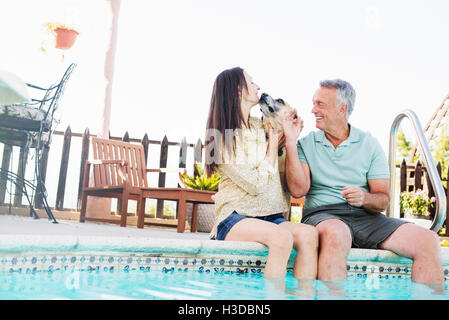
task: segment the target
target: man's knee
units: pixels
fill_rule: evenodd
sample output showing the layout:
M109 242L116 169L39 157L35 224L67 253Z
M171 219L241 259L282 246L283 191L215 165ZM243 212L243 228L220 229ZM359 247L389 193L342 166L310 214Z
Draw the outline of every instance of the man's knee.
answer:
M349 251L351 247L352 242L352 238L351 233L348 226L343 222L337 219L328 219L318 224L317 227L319 234L320 246L321 250L324 247L330 247L341 250L345 250Z
M420 257L433 260L434 258L439 256L439 236L434 232L411 223L407 223L402 225L383 242L379 246L379 248L389 250L413 259Z
M424 255L429 254L433 255L438 253L440 249L439 242L439 238L437 234L433 231L428 229L421 229L418 236L419 240L417 243L418 243L418 249L416 253L418 255L422 254Z

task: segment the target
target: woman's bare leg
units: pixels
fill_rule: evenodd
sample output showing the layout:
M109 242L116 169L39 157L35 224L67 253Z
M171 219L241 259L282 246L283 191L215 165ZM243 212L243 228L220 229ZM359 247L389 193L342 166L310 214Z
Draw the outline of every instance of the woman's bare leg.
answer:
M293 276L298 279L316 279L317 275L318 261L318 243L319 245L318 231L315 227L300 223L284 222L278 225L292 233L293 240L293 244L297 251L293 272Z
M258 219L252 218L248 218L240 221L234 225L228 233L225 239L227 241L253 241L261 243L269 247L269 252L265 268L264 277L276 277L285 276L287 265L293 246L293 238L291 232L284 228L279 227L278 225Z

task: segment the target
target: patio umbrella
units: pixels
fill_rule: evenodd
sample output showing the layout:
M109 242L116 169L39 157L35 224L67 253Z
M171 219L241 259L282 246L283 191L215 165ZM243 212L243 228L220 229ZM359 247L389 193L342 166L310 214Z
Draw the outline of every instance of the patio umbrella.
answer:
M0 70L0 105L7 105L17 103L21 103L29 101L29 97L28 93L27 86L20 78L13 74L5 71Z

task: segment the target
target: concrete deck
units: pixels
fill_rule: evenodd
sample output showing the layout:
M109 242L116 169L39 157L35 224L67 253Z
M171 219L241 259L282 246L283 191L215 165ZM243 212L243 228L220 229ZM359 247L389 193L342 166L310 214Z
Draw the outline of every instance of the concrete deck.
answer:
M134 226L121 227L117 225L109 224L102 224L90 222L81 223L77 221L58 219L57 225L45 218L37 219L29 217L10 215L0 215L0 235L16 235L20 234L33 235L41 235L87 236L123 237L148 238L188 239L199 240L206 240L210 237L208 233L186 231L183 233L178 233L175 228L166 229L147 227L140 229Z

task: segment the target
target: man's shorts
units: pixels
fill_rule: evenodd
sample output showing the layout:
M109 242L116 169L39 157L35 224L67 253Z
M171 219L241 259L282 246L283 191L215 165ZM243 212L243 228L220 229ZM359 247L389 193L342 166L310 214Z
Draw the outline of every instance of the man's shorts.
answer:
M352 238L352 246L356 248L360 248L377 249L379 244L385 240L401 225L408 222L395 218L388 217L381 213L370 213L361 208L355 207L343 202L343 204L338 204L330 205L314 208L308 208L303 210L303 217L301 222L309 225L316 226L321 222L328 219L337 219L343 222L349 227Z
M216 240L225 240L226 236L233 226L240 221L247 218L255 218L274 223L279 224L288 221L288 220L284 218L282 213L267 216L255 217L251 217L240 215L235 211L221 222L217 227L217 233Z

